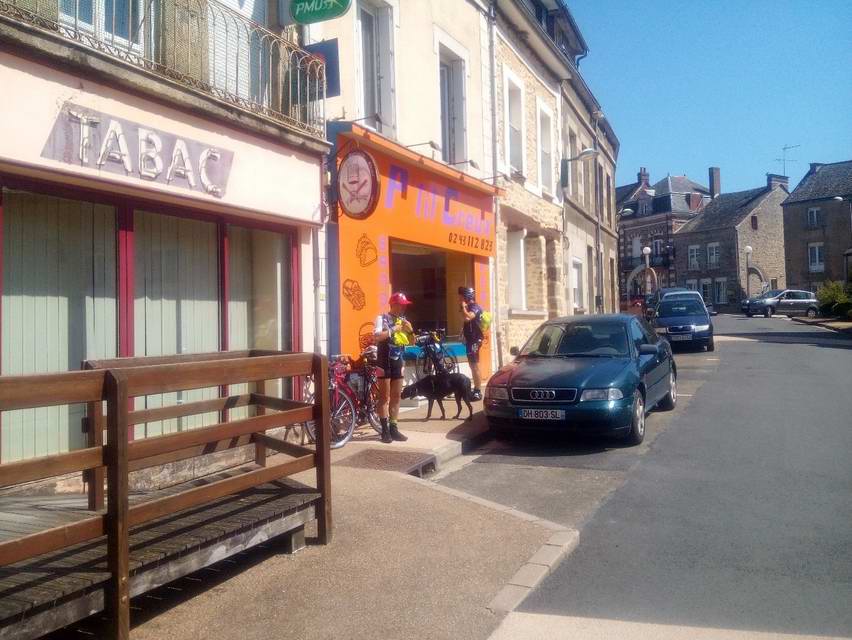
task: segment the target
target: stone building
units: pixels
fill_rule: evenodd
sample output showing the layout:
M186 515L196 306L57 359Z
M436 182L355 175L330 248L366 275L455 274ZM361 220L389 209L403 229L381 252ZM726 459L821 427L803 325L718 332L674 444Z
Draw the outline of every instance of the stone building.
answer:
M824 281L831 280L852 282L852 160L828 164L812 163L808 172L783 204L785 241L787 287L816 291Z
M618 187L616 191L616 206L619 213L619 267L620 289L624 298L643 292L646 283L635 277L631 282L629 292L627 285L630 274L638 267L644 264L643 247L651 248L650 264L656 271L660 286L673 286L678 280L673 248L673 234L688 221L697 215L710 200L712 192L718 194L719 184L719 169L714 167L709 170L711 189L691 180L686 176L667 176L651 186L649 172L642 166L638 172L636 182Z
M542 320L567 314L612 311L617 308L616 241L613 180L619 142L578 70L577 61L589 51L565 3L554 0L499 0L492 5L496 11L493 37L496 104L495 169L506 176L499 204L497 287L500 327L500 355L505 359L511 346L521 346ZM575 159L583 149L596 149L590 160Z
M784 263L784 223L781 204L788 195L788 177L767 173L766 185L755 189L718 195L704 207L703 211L680 227L674 234L675 269L678 275L677 285L700 291L706 302L711 303L720 311L737 311L742 298L748 293L754 294L765 288L782 288L786 286ZM748 259L746 247L752 247L752 253Z

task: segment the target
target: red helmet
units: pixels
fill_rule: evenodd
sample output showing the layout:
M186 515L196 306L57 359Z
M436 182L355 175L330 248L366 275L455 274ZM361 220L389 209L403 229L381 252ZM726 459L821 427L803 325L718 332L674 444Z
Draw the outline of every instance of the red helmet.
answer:
M405 293L397 291L392 294L389 299L389 304L396 304L405 306L413 303L407 297Z

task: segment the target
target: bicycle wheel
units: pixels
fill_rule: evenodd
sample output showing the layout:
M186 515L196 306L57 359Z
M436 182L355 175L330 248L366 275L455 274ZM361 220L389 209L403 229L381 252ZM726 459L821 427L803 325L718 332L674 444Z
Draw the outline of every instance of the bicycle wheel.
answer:
M421 352L418 354L415 365L415 371L418 378L422 378L432 374L433 370L433 365L431 360L425 350L421 348Z
M441 349L443 361L444 366L447 372L451 374L459 372L459 366L457 358L443 347L442 345Z
M379 397L378 383L374 381L371 385L368 399L369 405L365 407L369 424L377 433L381 434L381 424L377 409Z
M330 430L330 448L334 449L339 448L346 444L351 438L357 422L357 413L354 404L347 394L335 389L330 390L331 399L329 422ZM316 442L315 421L304 423L311 441Z

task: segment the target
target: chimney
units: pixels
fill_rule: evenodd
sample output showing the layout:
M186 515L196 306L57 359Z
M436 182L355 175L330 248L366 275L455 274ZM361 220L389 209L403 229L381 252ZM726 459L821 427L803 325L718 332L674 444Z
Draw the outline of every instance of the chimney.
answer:
M810 163L810 172L808 173L816 173L823 165L823 163Z
M784 186L785 188L789 186L789 178L786 176L776 174L766 173L767 181L767 186L770 190L780 186Z
M715 198L720 195L721 190L720 175L720 167L709 167L709 189L711 198Z
M640 167L640 170L637 175L637 180L639 183L647 186L649 183L649 174L645 167Z

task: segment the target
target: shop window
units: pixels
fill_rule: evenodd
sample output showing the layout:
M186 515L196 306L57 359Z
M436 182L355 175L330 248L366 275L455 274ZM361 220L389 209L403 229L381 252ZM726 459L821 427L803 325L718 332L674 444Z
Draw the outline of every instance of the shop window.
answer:
M552 195L554 191L553 180L552 126L552 119L549 111L540 105L538 113L538 149L539 171L539 182L543 192Z
M439 48L440 52L439 73L441 109L441 147L442 159L449 164L457 163L466 160L465 141L465 73L464 60L441 44Z
M524 122L524 97L521 81L507 71L504 79L505 91L504 99L505 141L505 157L511 170L525 174L525 145Z
M135 257L134 352L136 356L158 356L218 351L220 347L219 321L218 234L214 223L136 211L134 217ZM135 437L139 438L200 427L218 422L218 413L213 412L135 426ZM136 398L137 409L165 406L215 398L220 395L217 387Z
M507 232L508 292L509 307L513 309L522 310L527 309L526 288L526 265L525 246L526 229Z
M359 8L359 17L358 24L360 33L362 90L362 114L365 124L392 138L396 137L394 43L394 24L392 8L386 5L374 5L362 3Z
M33 194L3 190L3 206L2 375L19 375L77 370L83 360L115 357L117 353L117 321L115 211L112 207ZM85 446L81 423L85 412L82 404L2 412L2 462L60 453Z

